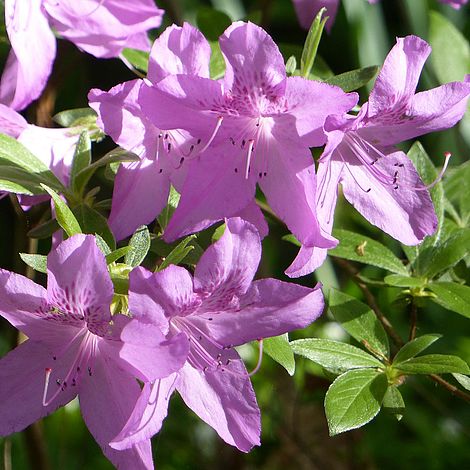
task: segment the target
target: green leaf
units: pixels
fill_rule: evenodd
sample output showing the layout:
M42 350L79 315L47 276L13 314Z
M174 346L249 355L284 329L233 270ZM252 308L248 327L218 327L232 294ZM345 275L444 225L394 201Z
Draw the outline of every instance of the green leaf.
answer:
M365 304L353 297L334 289L330 289L329 294L329 307L334 317L352 337L363 344L368 349L375 354L379 354L388 358L389 352L389 344L387 335L383 327L372 310Z
M358 89L366 85L370 81L375 78L380 68L379 66L370 66L350 71L331 77L325 80L325 83L338 86L346 92L350 92Z
M307 358L334 373L341 373L351 369L375 368L375 369L383 367L383 364L374 357L367 353L356 347L342 342L324 339L309 338L297 340L290 343L294 353Z
M415 262L417 266L419 261L419 274L428 278L433 278L443 271L450 268L456 264L470 252L470 229L461 229L455 232L441 244L431 248L421 253Z
M422 356L415 357L402 362L397 363L394 361L393 367L398 370L406 374L432 374L453 373L470 374L470 369L467 363L457 356L436 354L431 354Z
M0 191L4 191L15 194L36 195L44 194L44 191L40 185L42 181L34 175L18 167L2 165L0 168Z
M168 224L170 219L177 207L179 203L180 198L180 194L175 190L173 186L171 186L170 189L167 206L163 210L159 215L157 219L162 231L166 228Z
M191 251L195 249L195 247L189 243L196 238L196 235L190 235L181 241L170 253L157 268L157 271L161 271L167 267L172 264L177 265L183 261Z
M460 314L470 319L470 287L464 285L451 282L436 282L428 285L429 289L436 294L437 297L432 297L431 300L445 308Z
M19 253L20 258L29 266L35 270L42 273L47 273L47 256L36 254Z
M321 19L327 8L321 8L313 21L308 33L301 56L301 77L308 78L313 67L318 48L326 21L327 21L328 17Z
M31 191L32 194L44 193L44 189L39 185L42 183L59 192L64 192L65 188L62 184L44 163L19 142L15 139L6 135L0 134L0 181L8 182L8 175L16 186L21 187L28 181L31 183L23 189Z
M106 256L112 252L111 248L109 246L106 242L100 235L96 234L95 233L95 237L96 243L98 247L102 252L105 256Z
M328 389L325 399L325 409L330 435L333 436L349 430L358 428L368 423L378 414L387 389L387 379L385 374L377 372L371 369L360 369L346 372L337 378Z
M78 141L76 147L72 162L70 177L70 186L75 194L80 195L84 188L77 185L77 175L91 164L91 141L88 132L85 131L81 133Z
M368 237L347 230L339 229L334 229L333 234L340 242L338 246L328 252L330 255L379 267L398 274L406 276L408 272L406 268L403 264L390 250L380 243Z
M125 264L126 264L132 267L137 267L142 263L146 256L150 248L151 241L150 234L148 229L145 225L138 228L132 236L129 242L129 247L133 248L125 257Z
M46 185L43 184L41 185L44 189L52 198L54 202L55 209L57 222L66 233L70 237L76 234L82 233L82 230L76 218L70 209L67 205L57 193Z
M285 368L289 375L293 376L295 372L295 361L294 354L288 339L288 333L277 337L273 337L267 338L263 340L263 349L269 356L283 367Z
M51 219L39 225L38 225L29 231L27 234L28 237L38 239L43 239L51 237L53 233L60 229L60 227L56 219Z
M467 376L462 374L456 373L454 373L452 374L459 384L464 388L469 391L470 391L470 377Z
M430 12L429 36L432 53L430 59L436 74L441 84L453 81L459 81L463 80L466 74L470 73L470 48L469 44L465 38L451 22L443 16L435 11Z
M103 238L112 251L117 246L113 235L108 225L107 219L97 211L86 204L81 204L74 208L73 212L84 233L96 235L96 234Z
M389 285L397 287L405 287L418 288L423 287L427 284L425 280L417 277L402 276L400 275L393 274L385 277L383 281Z
M392 385L388 387L387 391L384 397L382 405L383 409L393 414L399 422L402 419L405 408L405 404L402 396L400 392L397 387Z
M293 55L291 55L288 59L286 63L286 71L287 75L291 76L295 73L297 65L297 61L295 56Z
M108 265L116 261L127 254L128 253L133 249L129 246L125 246L115 250L110 253L106 255L106 261Z
M98 160L88 166L77 173L75 179L77 187L84 188L97 169L104 166L114 163L120 162L139 161L140 157L130 152L120 148L116 148L108 153Z
M399 350L394 359L394 364L397 363L403 362L415 356L427 348L431 345L436 341L442 337L442 335L436 334L427 334L414 339L406 344Z
M214 80L220 79L224 76L226 67L225 60L220 48L219 41L210 41L211 51L211 56L209 65L210 73L210 77Z
M454 204L458 206L461 218L465 220L470 217L470 160L458 166L447 170L443 181L446 197Z
M130 48L125 48L122 52L124 59L131 64L134 68L143 72L146 74L148 72L149 52Z
M90 127L91 126L96 125L97 114L92 108L89 107L85 108L79 108L75 109L65 110L53 116L53 120L61 126L66 128L78 126Z
M209 41L217 41L218 39L231 24L232 22L228 15L220 11L207 7L200 7L197 12L196 22L199 29Z

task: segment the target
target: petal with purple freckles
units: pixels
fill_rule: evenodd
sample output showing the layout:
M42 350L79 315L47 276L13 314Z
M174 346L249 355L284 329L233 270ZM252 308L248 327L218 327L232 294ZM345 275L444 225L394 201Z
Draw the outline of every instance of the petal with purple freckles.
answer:
M357 104L358 96L356 93L344 93L339 87L297 77L289 77L286 81L286 86L285 97L288 104L288 108L287 113L295 117L295 127L304 144L310 147L325 145L326 137L323 131L323 126L328 115L336 114L340 115L347 112ZM311 105L315 102L315 106Z
M140 388L136 380L130 375L125 372L112 361L107 360L107 356L96 355L93 365L93 371L92 375L85 374L81 385L79 397L82 416L88 428L106 456L117 468L139 470L153 470L153 466L150 440L146 440L134 445L130 449L119 451L110 447L109 443L121 430L126 423L134 408L140 395Z
M237 312L226 311L214 316L212 322L205 322L209 337L221 344L235 346L254 340L280 335L290 331L308 326L322 314L324 306L323 296L318 284L314 289L273 279L263 279L254 282L244 297L240 298L240 306Z
M169 326L168 320L165 314L165 310L159 302L159 298L162 293L160 284L156 283L154 274L142 267L137 267L130 272L129 277L129 309L133 317L142 322L151 323L158 326L165 336L168 332Z
M4 436L20 431L32 423L70 402L77 394L77 388L70 385L60 391L58 395L48 406L44 407L43 402L46 368L53 368L50 379L50 384L47 397L50 399L57 390L56 380L65 378L73 364L71 360L72 350L64 357L59 357L54 361L52 352L42 343L35 341L27 340L9 353L0 360L0 435ZM68 336L63 334L62 341L67 342ZM72 352L76 354L76 349Z
M137 271L136 275L131 278L130 290L134 293L138 289L142 292L151 297L152 302L147 308L145 304L145 298L137 299L141 302L137 305L142 309L148 309L151 304L156 303L167 318L174 316L183 316L192 313L197 306L199 306L200 301L193 291L193 280L191 274L185 269L179 266L171 265L166 268L149 276L148 272L143 272L143 268L138 268L132 272ZM152 311L152 315L144 314L144 318L152 318L154 315ZM142 282L146 282L148 286L142 286ZM157 318L158 325L161 322Z
M46 11L50 15L52 23L60 35L76 44L78 47L99 57L111 57L116 56L116 50L112 47L107 47L107 43L116 40L124 40L120 49L127 47L125 40L138 33L160 26L163 12L156 7L153 0L134 0L130 3L119 0L82 0L78 2L71 0L63 0L59 2L52 0L46 0L44 4ZM89 37L95 37L101 40L102 48L88 51Z
M139 92L143 80L133 80L118 85L105 92L98 89L93 89L88 93L89 104L98 114L97 122L101 129L115 141L120 146L139 155L154 158L157 150L158 136L161 131L145 118L142 112L138 100Z
M408 245L414 245L423 240L425 236L431 235L437 229L437 219L430 196L412 163L403 152L395 152L378 159L373 167L375 171L380 172L383 178L389 178L387 183L382 182L373 175L369 167L350 156L349 151L342 146L341 151L348 167L342 173L342 185L345 198L371 223L375 225L402 243ZM396 173L396 185L391 182L395 180Z
M163 169L160 161L143 157L140 161L120 165L115 181L111 211L109 218L109 226L118 241L130 236L139 226L151 223L167 204L170 187L168 171Z
M408 102L413 96L418 83L420 74L425 62L431 51L431 47L423 40L419 37L410 35L403 38L397 38L396 44L389 53L386 58L372 90L370 94L369 102L368 117L378 116L389 111L396 111L407 106Z
M113 297L114 291L104 255L96 244L95 238L90 235L77 234L61 243L55 250L51 251L47 259L48 275L47 297L48 301L63 311L67 315L80 317L87 321L89 329L104 323L108 323L111 318L109 307Z
M317 180L318 184L317 189L317 212L321 230L325 236L331 234L334 218L334 214L338 193L338 186L343 166L341 163L332 161L328 158L324 161L320 160L318 167ZM298 255L285 272L290 277L299 277L309 274L322 265L327 255L327 250L322 248L314 247L301 246ZM324 152L328 150L329 144Z
M194 278L195 291L205 295L210 294L208 298L203 301L203 308L206 309L215 302L220 309L224 310L224 304L228 304L234 295L243 295L249 287L257 270L261 257L261 246L259 234L253 225L239 218L231 218L226 221L226 228L221 238L207 249L196 266Z
M243 364L240 359L234 359L226 371L203 372L194 368L187 363L180 373L180 379L177 385L177 389L187 406L193 410L199 417L213 428L226 443L236 446L242 452L248 452L254 445L260 445L260 432L261 428L260 413L249 377Z
M278 47L266 31L260 27L250 22L246 23L240 21L232 24L219 39L220 47L226 59L226 69L224 82L226 89L230 89L233 94L242 95L260 89L262 94L269 95L274 93L274 89L286 78L285 66L283 58Z
M5 0L5 15L7 32L12 46L0 83L0 101L16 110L21 110L34 100L39 97L46 84L52 69L52 65L56 54L56 41L42 10L42 6L40 1L27 2L18 0Z
M196 137L202 139L203 146L218 124L218 114L211 109L219 109L224 103L225 99L222 86L219 82L201 77L186 75L176 75L167 77L151 87L145 84L141 88L139 95L139 102L142 110L149 120L158 128L167 130L172 129L185 129Z
M339 3L339 0L293 0L293 2L299 23L304 29L308 30L320 9L324 7L328 10L327 11L325 16L329 18L326 24L326 30L330 31L336 16Z
M168 412L169 399L175 389L177 378L177 374L173 374L165 379L158 380L154 383L146 383L134 409L129 419L119 434L111 441L110 446L116 449L121 450L128 448L137 443L150 438L159 432L166 417Z
M188 23L185 22L182 27L172 25L165 30L155 41L150 52L147 77L151 82L156 83L169 75L184 74L194 75L209 78L209 65L211 53L210 45L201 32Z
M0 103L0 132L8 135L14 138L18 138L21 133L28 125L27 121L18 113L11 108Z
M252 177L245 178L244 171L243 156L239 150L231 146L220 145L211 149L203 154L199 159L193 161L188 171L189 175L182 189L180 202L164 232L164 241L172 241L182 236L202 230L222 219L233 216L245 208L254 199L256 183Z
M106 341L100 344L100 351L115 362L119 363L120 367L131 375L145 382L163 378L168 376L182 367L189 353L189 343L186 334L179 334L167 340L159 328L153 325L135 320L131 320L121 327L120 341Z
M259 182L269 204L274 211L286 224L289 229L303 245L329 248L335 245L330 238L322 235L316 213L316 204L315 200L316 188L315 168L313 164L305 164L312 158L309 149L301 146L293 140L288 145L285 139L281 142L272 140L262 152L269 155L267 173Z
M239 217L245 220L255 226L258 232L261 239L265 238L268 235L269 229L268 225L262 211L256 202L252 201L243 209L234 215L234 217Z

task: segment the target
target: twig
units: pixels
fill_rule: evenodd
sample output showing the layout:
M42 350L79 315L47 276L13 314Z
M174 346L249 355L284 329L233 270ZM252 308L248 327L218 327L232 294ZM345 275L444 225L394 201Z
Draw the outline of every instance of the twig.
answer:
M432 380L440 385L454 395L459 397L468 402L470 402L470 394L465 392L448 382L438 375L434 374L430 374L429 376Z
M373 311L395 344L399 347L403 346L404 342L395 330L390 322L380 309L373 295L367 286L362 280L356 269L348 262L341 258L333 257L336 263L346 270L351 276L353 280L358 286L364 294L367 303Z
M415 340L417 327L417 322L418 314L417 316L418 309L416 304L413 299L411 302L410 317L410 326L409 341Z

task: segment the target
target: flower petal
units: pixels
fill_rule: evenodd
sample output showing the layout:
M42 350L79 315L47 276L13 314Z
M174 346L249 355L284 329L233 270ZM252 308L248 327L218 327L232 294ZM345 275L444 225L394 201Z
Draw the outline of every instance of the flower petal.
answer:
M97 442L101 447L105 455L117 468L142 470L146 469L153 470L153 466L150 440L146 440L134 445L127 450L118 451L110 447L109 443L121 430L131 415L140 395L140 388L136 380L120 368L112 361L107 360L102 356L98 355L94 362L93 373L90 377L87 373L82 383L79 397L82 416L88 428Z
M41 1L27 2L16 0L5 0L5 16L7 32L12 46L0 83L0 101L16 110L21 110L40 96L48 80L56 53L56 40L43 13Z
M8 135L14 138L18 138L21 133L28 125L27 121L20 114L16 112L11 108L0 103L0 132Z
M185 22L182 27L171 25L155 40L150 53L148 71L147 77L151 82L156 83L169 75L184 74L194 75L209 78L209 64L211 53L211 49L209 44L201 32L190 24Z
M252 201L243 209L234 215L234 217L239 217L244 220L254 225L258 232L261 239L265 238L268 235L269 229L268 225L262 211L256 202Z
M177 389L187 406L193 410L201 419L214 428L221 438L227 443L235 446L243 452L248 452L255 445L260 445L260 413L249 377L240 359L232 361L230 370L205 373L192 367L188 363L181 371Z
M169 399L175 389L177 378L177 374L173 374L165 379L158 380L154 383L146 383L134 409L129 419L119 434L111 441L110 446L119 450L125 449L144 440L149 439L160 431L164 420L167 416L168 410Z

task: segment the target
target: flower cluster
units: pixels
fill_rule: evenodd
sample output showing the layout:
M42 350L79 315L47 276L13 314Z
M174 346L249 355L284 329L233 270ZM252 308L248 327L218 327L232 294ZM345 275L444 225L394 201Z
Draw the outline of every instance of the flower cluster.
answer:
M111 209L106 222L117 242L126 239L141 226L151 224L167 206L172 186L181 196L168 224L162 224L162 238L166 244L224 221L225 233L203 253L192 272L175 264L153 272L141 266L125 266L125 293L115 293L113 270L120 253L104 250L102 237L94 236L95 228L73 234L53 248L47 258L47 289L18 274L0 270L0 314L29 339L0 360L0 436L16 432L78 397L84 421L110 461L120 469L153 469L150 438L161 429L172 393L177 391L187 405L226 442L245 452L260 443L260 412L248 372L235 347L258 340L261 360L263 339L306 327L322 314L324 303L319 284L312 288L273 279L253 280L261 258L261 242L269 230L255 194L262 192L273 214L283 222L302 247L286 273L291 277L306 275L318 268L338 242L332 235L335 208L340 184L345 197L368 221L404 244L415 245L436 231L437 219L429 192L433 184L424 184L410 159L396 146L408 139L454 126L464 115L470 93L470 77L415 94L422 68L432 49L416 35L399 38L387 56L367 102L358 107L359 96L333 85L288 73L278 46L264 29L250 22L233 22L218 42L225 62L224 77L210 78L211 46L200 31L188 24L169 26L151 46L147 77L118 84L107 91L92 89L87 96L101 130L136 159L121 162L115 176ZM96 57L118 57L125 48L149 50L147 30L160 25L162 13L151 0L6 1L6 25L12 48L0 84L0 131L21 143L68 189L74 172L84 171L75 161L83 128L45 129L28 123L16 110L21 110L42 94L55 58L55 33ZM303 8L330 5L332 22L338 2L294 1L300 18L308 20ZM20 195L20 203L25 209L50 197ZM312 156L312 148L321 148L317 163Z

